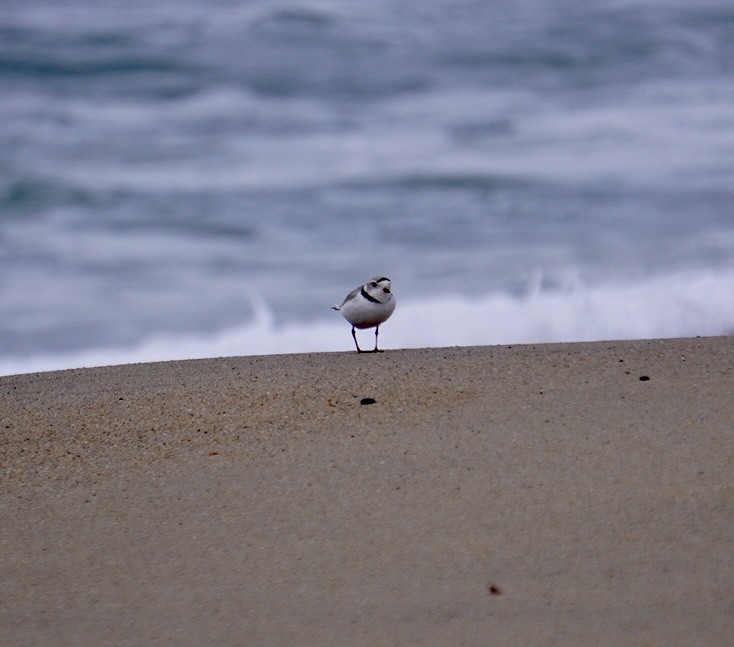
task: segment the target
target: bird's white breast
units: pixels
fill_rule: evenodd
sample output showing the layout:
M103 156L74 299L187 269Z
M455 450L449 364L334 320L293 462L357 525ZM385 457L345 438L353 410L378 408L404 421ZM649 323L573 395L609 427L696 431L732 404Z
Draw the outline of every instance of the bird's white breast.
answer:
M386 321L391 315L395 308L395 300L392 294L386 302L375 303L364 298L361 294L357 293L355 296L345 302L341 307L341 311L346 320L357 328L361 329L374 327Z

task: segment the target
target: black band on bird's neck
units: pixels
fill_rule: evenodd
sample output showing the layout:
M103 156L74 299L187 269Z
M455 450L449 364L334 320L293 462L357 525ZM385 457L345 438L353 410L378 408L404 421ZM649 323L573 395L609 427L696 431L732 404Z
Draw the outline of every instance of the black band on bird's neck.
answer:
M381 303L380 301L372 296L366 292L366 291L363 286L361 289L361 296L362 296L369 301L373 302L374 303Z

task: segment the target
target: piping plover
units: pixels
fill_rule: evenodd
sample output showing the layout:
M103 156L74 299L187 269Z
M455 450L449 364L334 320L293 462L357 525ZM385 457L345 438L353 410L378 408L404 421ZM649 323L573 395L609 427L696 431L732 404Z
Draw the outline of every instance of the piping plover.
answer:
M382 352L378 347L379 326L391 316L395 308L396 301L391 289L391 281L386 277L375 277L366 283L350 292L340 306L333 306L333 309L339 311L352 326L351 331L358 353L367 352ZM359 346L355 329L366 329L375 327L375 348L371 351L363 351Z

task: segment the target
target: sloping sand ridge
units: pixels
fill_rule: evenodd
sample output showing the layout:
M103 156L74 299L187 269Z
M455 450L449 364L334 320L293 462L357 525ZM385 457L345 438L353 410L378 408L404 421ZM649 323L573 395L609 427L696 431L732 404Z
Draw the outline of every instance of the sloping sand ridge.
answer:
M734 340L722 338L390 351L375 356L346 353L229 358L110 367L0 378L0 645L138 645L147 644L388 645L597 644L723 645L734 634Z

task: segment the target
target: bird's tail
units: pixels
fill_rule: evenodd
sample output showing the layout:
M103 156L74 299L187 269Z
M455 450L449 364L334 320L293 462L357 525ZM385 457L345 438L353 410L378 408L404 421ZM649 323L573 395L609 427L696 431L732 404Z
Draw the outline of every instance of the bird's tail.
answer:
M341 306L333 305L335 306L331 306L331 309L338 311L339 311L341 310Z

